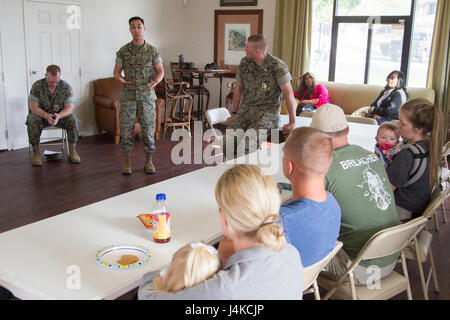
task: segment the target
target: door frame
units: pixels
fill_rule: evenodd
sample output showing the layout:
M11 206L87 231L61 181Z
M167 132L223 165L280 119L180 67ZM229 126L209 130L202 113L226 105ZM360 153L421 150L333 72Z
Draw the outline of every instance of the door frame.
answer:
M3 93L3 97L0 101L0 106L3 110L4 115L4 119L0 121L4 121L4 132L0 132L0 135L4 135L5 141L3 146L0 142L0 150L8 150L8 124L7 117L6 98L5 81L5 77L3 59L3 52L2 37L2 33L0 29L0 65L1 69L0 78L0 89ZM0 27L2 24L2 19L0 15Z

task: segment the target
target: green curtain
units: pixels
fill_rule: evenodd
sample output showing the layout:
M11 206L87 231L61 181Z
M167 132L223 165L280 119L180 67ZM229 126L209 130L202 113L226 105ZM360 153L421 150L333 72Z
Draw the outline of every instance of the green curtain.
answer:
M309 70L309 66L311 47L312 21L312 11L313 7L312 0L277 0L275 23L274 46L273 52L275 56L286 62L293 77L299 76Z
M433 43L430 58L429 69L427 81L427 87L434 89L436 93L435 104L440 107L443 114L444 123L443 128L443 140L445 144L447 136L448 124L449 119L448 114L450 106L450 33L450 1L446 0L438 0L434 30Z

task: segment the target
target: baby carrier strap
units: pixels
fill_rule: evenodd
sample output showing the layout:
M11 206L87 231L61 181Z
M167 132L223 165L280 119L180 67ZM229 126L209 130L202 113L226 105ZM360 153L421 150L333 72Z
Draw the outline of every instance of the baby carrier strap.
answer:
M406 149L410 150L413 155L414 160L413 165L410 171L409 175L409 179L405 186L411 185L413 183L419 180L422 176L426 170L428 162L429 152L424 149L423 147L418 144L414 143L409 143L401 146L402 149Z

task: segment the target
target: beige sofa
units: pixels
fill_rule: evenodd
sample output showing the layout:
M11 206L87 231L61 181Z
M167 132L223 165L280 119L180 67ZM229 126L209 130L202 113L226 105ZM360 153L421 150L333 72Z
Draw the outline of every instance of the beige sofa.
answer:
M384 88L384 86L359 84L350 84L335 82L328 82L324 81L321 82L329 91L330 102L341 107L347 115L351 115L355 111L361 107L368 106L373 103L379 94ZM428 88L412 88L406 88L409 95L409 100L420 97L425 98L434 103L435 97L435 90ZM285 105L285 101L283 101L282 110L281 114L287 114L287 110ZM298 89L293 83L294 91Z

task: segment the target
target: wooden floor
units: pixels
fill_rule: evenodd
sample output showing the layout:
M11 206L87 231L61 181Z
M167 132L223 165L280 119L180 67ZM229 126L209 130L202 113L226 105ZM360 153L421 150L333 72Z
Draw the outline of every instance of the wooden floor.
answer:
M69 164L64 155L64 160L47 162L43 156L43 167L32 167L28 149L0 152L0 232L4 232L96 202L164 180L196 170L205 166L189 164L183 165L173 165L170 158L172 149L178 142L171 142L168 137L163 141L157 142L157 151L154 156L154 162L158 172L154 175L146 175L143 170L144 156L142 149L142 141L138 138L135 143L135 148L132 155L133 175L124 177L121 173L122 155L118 146L113 143L114 138L104 135L81 138L78 144L78 152L82 159L82 164L78 165ZM440 232L434 231L433 250L441 291L438 295L433 290L429 291L430 299L439 300L450 300L449 278L450 262L450 251L447 246L450 239L450 224L440 224ZM423 299L416 262L408 261L408 267L414 299ZM128 299L134 297L134 291L120 299ZM404 292L393 299L407 299ZM450 211L450 204L448 200L445 207ZM306 295L304 299L313 299L312 295Z

